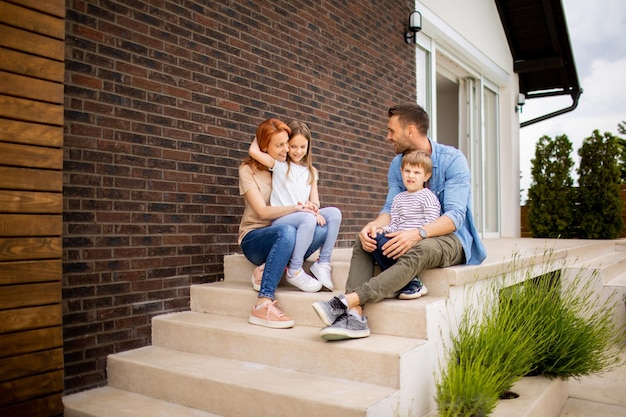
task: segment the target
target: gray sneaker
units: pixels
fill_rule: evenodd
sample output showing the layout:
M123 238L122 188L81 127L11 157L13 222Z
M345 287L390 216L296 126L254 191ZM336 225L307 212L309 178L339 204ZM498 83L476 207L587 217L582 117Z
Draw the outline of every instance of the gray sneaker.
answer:
M363 316L363 322L354 316L346 313L338 318L334 324L325 328L320 331L320 337L325 340L332 341L369 337L370 333L367 323L367 319Z
M347 308L345 304L337 297L333 297L330 301L321 301L313 303L313 307L316 312L320 318L326 326L331 326L339 317L347 313Z

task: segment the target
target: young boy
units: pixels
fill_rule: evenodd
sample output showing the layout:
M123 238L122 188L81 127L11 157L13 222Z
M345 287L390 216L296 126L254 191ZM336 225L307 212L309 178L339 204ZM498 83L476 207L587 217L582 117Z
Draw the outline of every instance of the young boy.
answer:
M401 170L402 180L406 190L396 195L393 200L390 214L391 218L389 225L376 229L376 236L370 236L376 240L377 247L372 253L375 262L384 270L395 264L396 260L384 255L382 247L389 239L393 237L392 233L412 229L417 229L437 219L441 213L441 205L436 195L429 189L424 187L432 174L432 159L423 151L412 151L405 154L402 159ZM427 294L427 289L416 276L396 295L400 299L415 299Z

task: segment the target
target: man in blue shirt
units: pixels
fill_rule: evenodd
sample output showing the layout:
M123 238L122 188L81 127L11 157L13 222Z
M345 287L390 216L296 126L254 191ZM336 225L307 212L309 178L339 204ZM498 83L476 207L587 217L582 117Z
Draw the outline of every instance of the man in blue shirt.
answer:
M471 212L471 176L466 158L459 149L433 142L427 135L429 127L429 116L421 106L412 103L395 106L389 109L387 140L391 142L397 154L391 162L388 173L388 195L384 206L378 216L361 230L355 242L346 288L346 294L327 301L314 303L313 307L327 327L320 331L320 336L326 340L338 340L367 337L370 333L366 318L362 315L362 305L393 297L415 278L422 270L461 264L479 264L486 258L486 251L475 228ZM372 278L374 263L371 253L376 249L376 229L389 225L391 204L395 195L405 190L401 175L401 160L404 153L413 150L422 150L430 155L433 163L432 175L428 186L439 198L442 208L442 215L431 223L420 228L387 234L390 239L383 248L383 254L398 261L392 266Z

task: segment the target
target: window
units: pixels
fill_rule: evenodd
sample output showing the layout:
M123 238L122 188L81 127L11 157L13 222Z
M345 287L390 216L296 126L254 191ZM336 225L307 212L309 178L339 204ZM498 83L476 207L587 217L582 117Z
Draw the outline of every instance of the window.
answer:
M498 90L495 85L484 79L483 75L470 64L458 58L421 34L416 49L416 71L417 93L416 101L428 111L431 117L430 137L439 143L457 147L465 154L472 172L472 206L475 222L479 231L483 237L498 237L500 233L499 133Z

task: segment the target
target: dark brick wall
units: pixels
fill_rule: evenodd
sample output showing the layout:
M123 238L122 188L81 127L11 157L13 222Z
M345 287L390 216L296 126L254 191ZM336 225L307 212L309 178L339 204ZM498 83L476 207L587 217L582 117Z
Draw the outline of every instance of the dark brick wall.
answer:
M237 168L259 123L268 117L299 118L309 123L314 133L313 149L316 166L321 170L320 191L323 204L340 206L344 216L338 246L348 246L359 229L378 212L385 195L386 167L394 152L385 141L388 106L415 98L413 46L404 43L403 32L413 3L405 0L333 1L90 0L67 0L64 171L64 334L66 393L104 384L106 355L150 344L150 318L157 314L188 309L190 285L223 279L223 254L238 252L237 233L244 200L238 194Z

